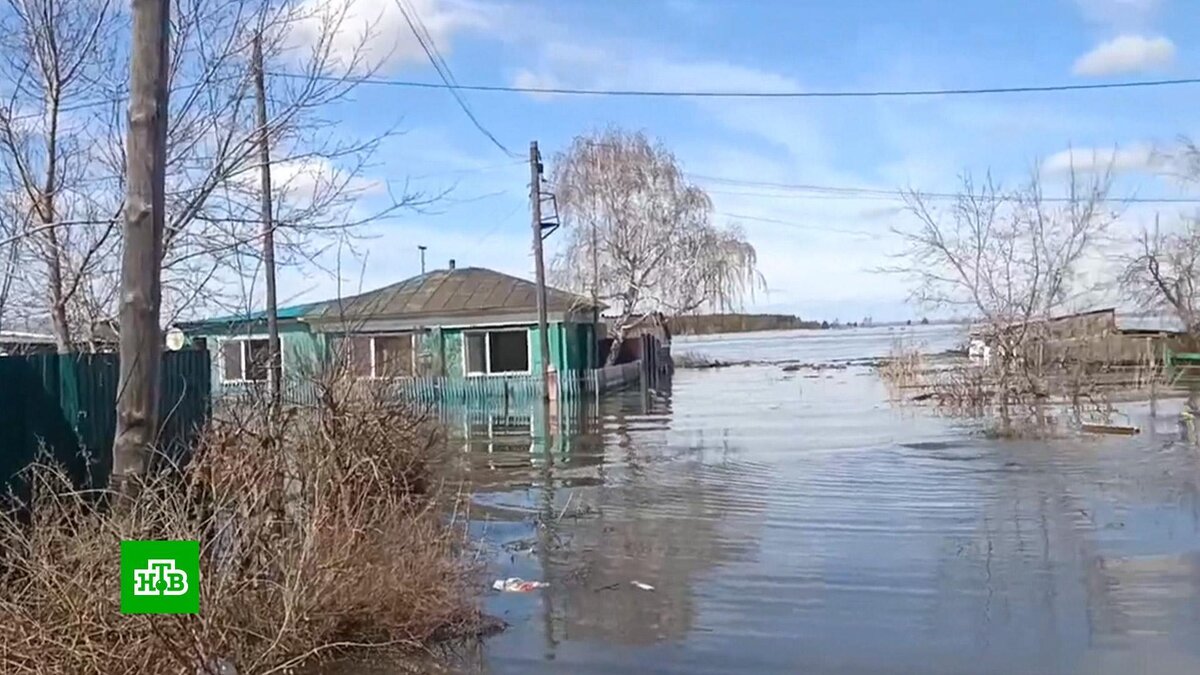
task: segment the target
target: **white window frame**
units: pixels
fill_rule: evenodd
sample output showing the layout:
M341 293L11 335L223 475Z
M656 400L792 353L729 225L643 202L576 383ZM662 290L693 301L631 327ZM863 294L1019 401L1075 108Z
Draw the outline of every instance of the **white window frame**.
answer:
M267 377L261 380L254 380L246 379L246 367L248 359L247 350L247 343L254 341L269 341L268 335L251 334L223 338L217 341L220 379L223 384L243 384L266 383L269 379L269 366ZM225 379L225 345L230 342L236 342L241 343L241 377L237 379ZM280 378L282 379L285 371L286 361L285 351L283 347L282 335L280 341Z
M414 332L405 333L384 333L354 336L358 337L366 337L370 339L370 374L365 378L359 379L382 380L394 380L415 377L417 372L417 352ZM376 364L376 347L375 342L376 338L394 338L408 336L410 343L410 375L392 376L379 376Z
M462 365L464 376L469 377L500 377L514 375L527 375L533 372L533 361L532 340L530 336L531 330L527 327L496 327L494 328L467 328L462 330ZM502 333L504 332L524 332L526 337L527 357L527 369L523 371L507 371L498 373L486 372L472 372L469 368L468 342L467 338L468 334L481 334L485 335L484 344L485 348L484 353L485 367L490 371L491 365L490 340L486 337L491 333Z

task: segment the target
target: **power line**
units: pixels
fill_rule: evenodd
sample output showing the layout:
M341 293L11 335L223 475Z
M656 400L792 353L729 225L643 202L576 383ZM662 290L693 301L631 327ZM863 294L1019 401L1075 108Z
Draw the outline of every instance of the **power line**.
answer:
M1062 92L1180 86L1200 84L1200 78L1186 78L1102 83L1004 87L894 90L758 92L676 90L603 89L462 84L452 80L439 83L344 75L324 75L270 71L269 76L287 79L310 79L357 84L430 89L450 89L462 106L466 104L459 97L458 92L465 91L581 96L714 98L871 98ZM116 97L87 101L61 107L60 113L127 102L127 94ZM42 113L26 113L9 117L13 121L39 118ZM171 92L208 84L201 82L182 85ZM479 127L473 113L467 112ZM237 78L220 78L217 82ZM485 129L480 129L487 135L492 135Z
M956 193L919 190L891 190L863 187L753 181L688 173L694 179L732 186L760 188L788 192L792 194L777 194L757 192L743 192L723 190L709 190L714 194L768 198L806 199L903 201L905 194L913 193L925 199L942 200L957 200L962 196ZM1200 204L1200 198L1184 197L1175 198L1167 197L1158 198L1144 197L1111 197L1103 201L1120 204ZM1040 201L1053 203L1073 201L1069 196L1042 196ZM999 194L988 198L997 201L1016 201L1015 197Z
M460 107L476 128L480 132L494 145L508 156L515 159L519 156L510 150L489 130L481 123L460 93L460 88L451 70L438 49L435 42L415 9L409 6L407 0L396 0L397 5L416 39L441 79L444 88L449 90ZM366 83L370 78L360 78L360 83Z
M619 89L560 87L546 87L426 82L375 77L362 77L316 76L317 79L334 79L372 85L433 89L450 89L454 91L467 91L575 96L694 98L756 98L779 99L834 98L881 98L947 96L1060 92L1164 87L1200 84L1200 78L1185 78L1080 84L1036 85L997 87L932 89L824 91L734 91ZM276 72L272 76L311 78L315 76Z
M820 232L843 234L856 236L877 237L882 233L873 233L861 230L853 230L817 225L812 225L772 218L724 212L714 212L714 215L740 220L781 225L793 228L810 230Z

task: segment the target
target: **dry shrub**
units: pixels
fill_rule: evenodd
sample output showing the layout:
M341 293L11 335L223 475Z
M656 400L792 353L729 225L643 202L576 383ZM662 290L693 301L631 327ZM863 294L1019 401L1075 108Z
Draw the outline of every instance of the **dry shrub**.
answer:
M1068 350L1061 343L1054 359L1047 358L1036 343L1004 363L998 358L989 363L959 359L931 364L917 350L898 343L878 368L894 403L928 405L939 414L985 421L987 434L1004 438L1034 438L1060 435L1065 429L1063 422L1076 426L1085 421L1109 422L1115 410L1111 401L1114 393L1144 391L1163 384L1162 369L1152 361L1123 364L1100 360L1093 354L1078 349Z
M440 509L432 471L438 446L429 427L409 410L330 386L323 388L319 407L285 411L275 429L265 428L263 407L246 406L241 415L213 422L187 465L165 467L148 477L135 498L75 490L61 468L43 464L26 472L33 488L31 502L0 517L0 671L7 673L216 673L230 664L241 674L279 672L353 646L418 646L441 637L472 632L479 619L470 589L473 576L462 555L464 529ZM201 614L174 616L124 616L119 613L119 540L199 540L201 544Z
M921 376L928 369L925 360L919 348L898 340L893 342L887 357L880 361L878 369L880 377L888 387L889 394L896 398L902 397L902 390L921 385Z

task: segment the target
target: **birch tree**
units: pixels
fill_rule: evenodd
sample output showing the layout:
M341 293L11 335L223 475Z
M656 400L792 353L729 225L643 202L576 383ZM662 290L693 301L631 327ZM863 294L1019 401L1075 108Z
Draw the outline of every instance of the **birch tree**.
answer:
M568 149L556 157L551 181L567 236L563 252L552 261L552 279L561 286L609 305L618 317L609 327L614 343L608 358L614 360L628 330L655 311L671 316L737 308L764 283L756 267L756 252L739 227L714 225L711 202L705 191L687 180L673 154L662 145L653 143L643 134L614 129L576 138Z

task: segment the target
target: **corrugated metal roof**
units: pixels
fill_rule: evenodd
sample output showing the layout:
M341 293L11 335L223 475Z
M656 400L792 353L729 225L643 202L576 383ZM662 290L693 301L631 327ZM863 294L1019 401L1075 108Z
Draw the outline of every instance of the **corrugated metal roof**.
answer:
M319 304L303 316L307 319L361 320L369 318L423 316L486 316L492 314L510 314L536 310L536 285L530 281L484 268L469 267L449 270L436 270L366 293ZM547 310L553 312L592 308L588 298L557 289L547 288Z

